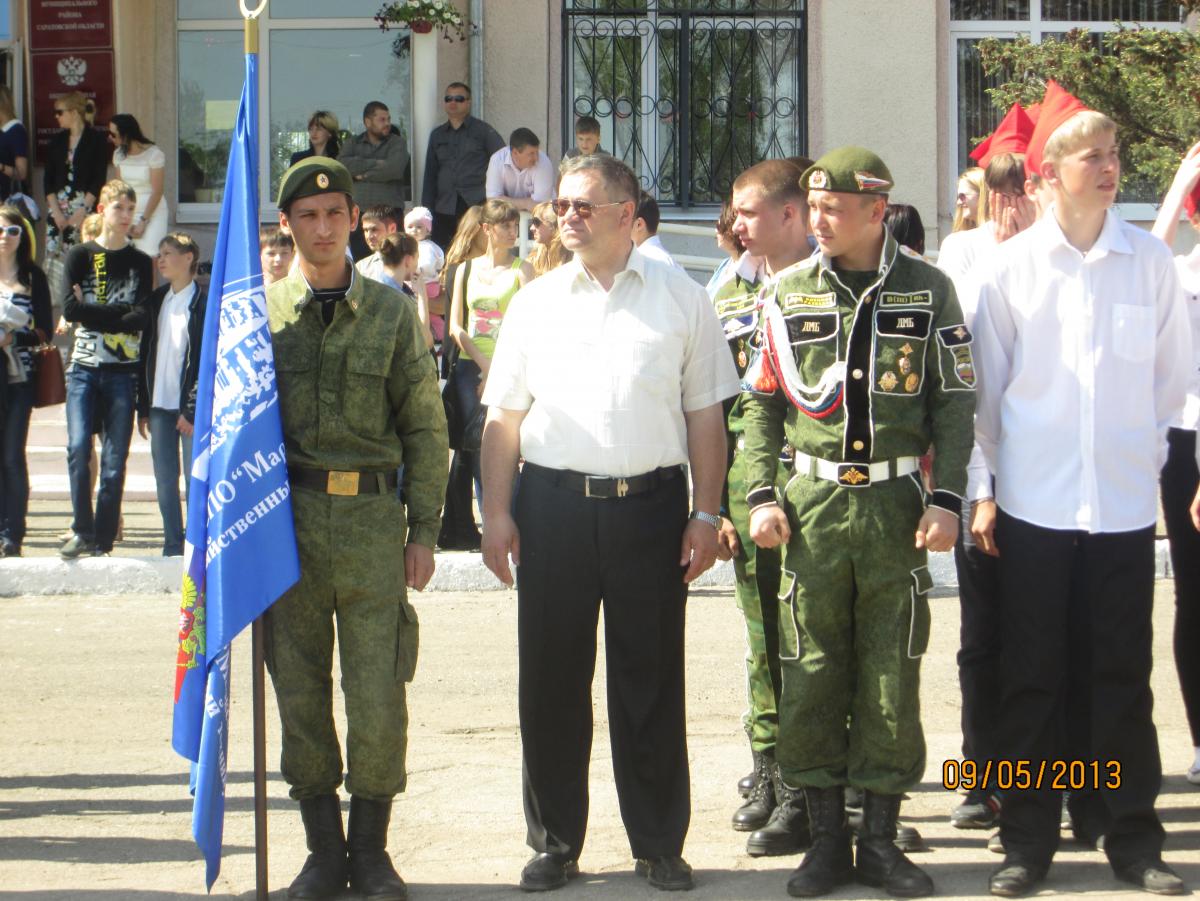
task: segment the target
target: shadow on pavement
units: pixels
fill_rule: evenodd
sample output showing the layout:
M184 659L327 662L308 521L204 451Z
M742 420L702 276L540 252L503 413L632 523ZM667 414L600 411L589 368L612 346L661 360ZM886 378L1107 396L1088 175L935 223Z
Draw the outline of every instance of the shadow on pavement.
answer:
M0 838L0 860L15 861L45 860L59 863L118 864L122 863L137 864L164 862L201 861L201 856L192 840L150 839L131 837L103 837L21 836ZM253 847L225 846L222 854L253 853ZM5 892L5 897L12 897L14 893Z

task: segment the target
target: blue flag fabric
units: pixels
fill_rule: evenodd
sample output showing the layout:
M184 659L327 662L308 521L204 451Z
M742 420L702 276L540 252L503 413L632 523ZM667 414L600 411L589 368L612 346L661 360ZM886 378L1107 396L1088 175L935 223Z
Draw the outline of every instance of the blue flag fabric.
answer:
M247 53L245 79L232 142L205 319L199 370L176 677L172 744L177 753L192 761L193 835L206 860L206 881L210 891L220 871L228 740L230 642L300 578L258 242L257 55Z

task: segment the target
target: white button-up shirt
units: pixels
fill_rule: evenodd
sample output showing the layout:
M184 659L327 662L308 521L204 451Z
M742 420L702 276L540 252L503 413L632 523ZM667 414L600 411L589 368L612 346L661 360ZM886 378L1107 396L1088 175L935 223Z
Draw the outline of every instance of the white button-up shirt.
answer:
M642 244L638 245L638 250L645 257L663 262L681 271L685 271L667 250L657 234L647 238Z
M557 170L547 154L539 150L537 159L533 166L523 170L518 169L513 162L511 149L505 145L491 156L486 173L486 197L529 198L538 203L553 199L557 177Z
M537 465L604 476L628 477L689 461L684 413L703 409L739 393L738 379L722 329L704 289L687 275L632 250L625 269L618 274L609 292L587 273L578 257L528 284L510 303L486 383L483 404L527 412L520 430L521 456Z
M1164 243L1109 211L1096 245L1085 254L1070 246L1050 209L1039 222L999 247L996 265L983 283L975 330L978 353L977 440L997 481L997 504L1009 514L1040 527L1114 533L1144 528L1155 524L1158 475L1166 456L1166 430L1183 408L1191 366L1191 342L1173 258Z

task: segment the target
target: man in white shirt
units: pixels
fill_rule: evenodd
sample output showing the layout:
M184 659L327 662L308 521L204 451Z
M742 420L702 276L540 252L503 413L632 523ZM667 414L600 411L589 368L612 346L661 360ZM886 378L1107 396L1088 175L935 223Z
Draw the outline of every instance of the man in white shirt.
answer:
M521 127L513 131L509 140L509 145L496 151L489 160L486 178L486 197L506 199L522 210L532 211L533 207L553 198L557 175L554 165L548 156L540 150L540 141L536 134L528 128Z
M1027 157L1054 193L1054 203L1039 222L1001 247L996 266L983 284L976 328L980 372L976 425L978 443L995 478L1003 655L1000 757L1032 768L1032 789L1006 791L1000 820L1006 860L990 879L991 893L1012 898L1031 892L1044 879L1059 841L1061 773L1070 757L1094 761L1082 791L1070 784L1074 833L1085 841L1103 843L1115 876L1156 894L1183 894L1185 885L1162 860L1163 830L1154 809L1162 774L1150 686L1157 477L1166 455L1166 431L1184 403L1190 367L1190 339L1171 253L1157 238L1124 222L1111 210L1121 173L1115 124L1050 84ZM1069 725L1065 698L1069 684L1073 693Z
M632 229L632 240L643 256L663 262L679 270L684 271L666 249L657 235L660 219L660 209L654 197L646 192L640 192L636 214Z
M587 775L592 732L592 690L598 609L604 605L613 763L621 812L639 874L663 891L691 889L691 869L681 855L690 815L684 696L684 612L688 585L715 560L726 455L722 401L738 393L737 376L718 320L702 286L633 249L630 236L639 188L633 171L611 156L589 155L564 162L556 211L563 243L576 257L519 292L509 306L482 400L490 408L483 438L484 562L504 583L512 585L509 557L518 565L519 700L528 842L537 854L522 871L521 887L528 891L558 889L577 873L588 813ZM512 487L519 457L525 459L513 517ZM686 464L691 466L693 513L688 515Z

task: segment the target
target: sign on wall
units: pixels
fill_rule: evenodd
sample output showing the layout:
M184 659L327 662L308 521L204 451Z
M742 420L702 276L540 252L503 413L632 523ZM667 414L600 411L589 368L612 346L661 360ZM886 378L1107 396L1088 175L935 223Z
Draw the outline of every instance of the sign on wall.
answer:
M32 52L68 49L95 49L112 47L112 31L111 0L33 0L30 10L30 48Z
M45 149L51 137L59 128L53 112L56 100L73 91L81 92L96 104L95 125L104 126L115 111L115 75L113 55L112 0L31 0L29 26L33 135L38 159L44 159Z

